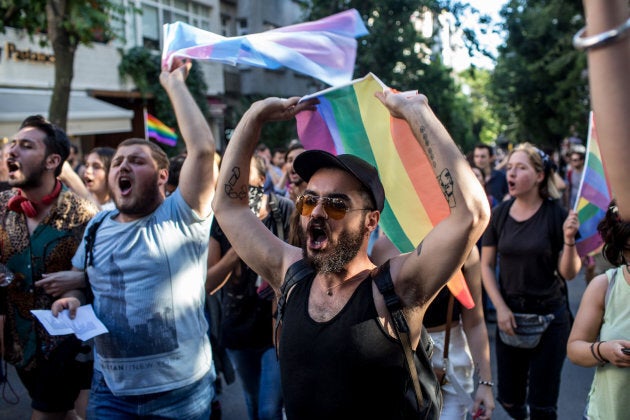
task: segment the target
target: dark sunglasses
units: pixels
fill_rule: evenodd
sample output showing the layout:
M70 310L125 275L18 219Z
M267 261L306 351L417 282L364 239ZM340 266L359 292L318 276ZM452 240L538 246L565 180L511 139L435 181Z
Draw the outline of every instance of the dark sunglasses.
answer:
M365 210L370 211L373 209L366 208L354 209L350 209L346 202L340 198L315 196L310 194L305 194L298 197L296 201L296 210L303 216L310 216L320 201L327 215L334 220L339 220L345 217L346 213L350 211L354 211Z

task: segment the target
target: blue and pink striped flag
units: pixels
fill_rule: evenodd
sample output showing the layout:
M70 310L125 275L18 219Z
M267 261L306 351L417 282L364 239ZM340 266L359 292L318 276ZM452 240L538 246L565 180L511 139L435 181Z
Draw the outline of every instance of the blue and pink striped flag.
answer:
M412 133L406 121L391 117L389 112L374 95L376 91L382 91L387 88L376 76L370 74L347 85L332 88L301 98L304 100L315 97L319 100L316 111L303 111L297 115L298 133L305 148L325 150L334 154L348 153L359 157L376 167L385 190L386 200L380 223L385 233L401 252L411 252L438 222L450 214L450 210L426 155ZM467 308L473 307L474 303L462 274L460 270L447 284L451 292Z
M577 213L580 224L579 237L576 241L576 248L580 256L592 255L598 252L604 243L597 229L598 223L604 218L612 196L598 144L598 138L593 114L591 111L589 119L589 129L585 162L577 198L574 209Z
M369 34L358 12L354 8L316 21L283 27L259 33L235 37L226 37L179 22L164 25L164 43L162 59L169 67L174 57L179 57L220 62L233 65L246 65L271 69L286 67L298 72L311 76L333 86L349 82L352 78L356 56L357 42L355 38Z

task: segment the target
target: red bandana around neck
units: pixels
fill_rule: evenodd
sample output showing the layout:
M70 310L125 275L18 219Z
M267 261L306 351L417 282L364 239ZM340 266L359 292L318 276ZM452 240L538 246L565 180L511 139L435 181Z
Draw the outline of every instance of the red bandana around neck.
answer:
M13 211L25 214L29 218L34 218L39 214L35 206L36 203L30 200L22 195L22 190L18 189L17 194L8 201L8 208ZM52 192L42 198L41 203L46 206L52 203L59 195L62 187L61 183L58 179Z

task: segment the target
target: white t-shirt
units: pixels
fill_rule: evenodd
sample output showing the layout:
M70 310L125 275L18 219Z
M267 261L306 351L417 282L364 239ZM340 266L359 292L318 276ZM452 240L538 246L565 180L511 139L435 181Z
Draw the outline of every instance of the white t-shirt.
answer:
M205 283L210 223L211 217L201 218L192 210L177 190L151 214L134 222L122 223L113 220L119 211L108 212L98 230L93 250L93 266L88 267L89 282L94 294L94 311L110 332L95 338L95 369L101 371L110 390L116 395L138 395L166 391L189 385L204 376L212 366L212 354L207 334L208 326L204 315ZM85 254L85 240L73 258L73 266L83 270ZM86 229L86 235L93 222L104 217L100 214L92 220Z

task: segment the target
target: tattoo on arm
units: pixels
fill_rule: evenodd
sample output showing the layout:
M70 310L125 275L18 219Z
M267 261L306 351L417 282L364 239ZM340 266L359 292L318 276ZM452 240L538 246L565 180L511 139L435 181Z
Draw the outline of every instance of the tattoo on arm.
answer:
M427 131L426 127L423 125L420 126L420 131L421 135L426 147L426 153L434 169L437 165L437 163L435 159L435 156L428 138Z
M444 169L437 177L438 182L447 201L450 208L454 208L456 205L454 193L454 184L452 176L448 169ZM426 153L434 169L437 166L435 155L428 137L428 130L423 124L419 128L425 147ZM418 252L419 255L420 248Z
M229 179L225 185L225 192L230 198L237 199L243 199L247 197L248 193L245 187L243 186L240 191L236 191L235 186L240 177L240 168L235 166L232 170L232 173Z
M437 178L438 182L447 201L450 208L454 208L456 206L454 194L454 184L452 176L449 170L445 168L440 174Z
M422 242L418 245L417 250L417 256L420 256L423 244L423 241L420 241Z

